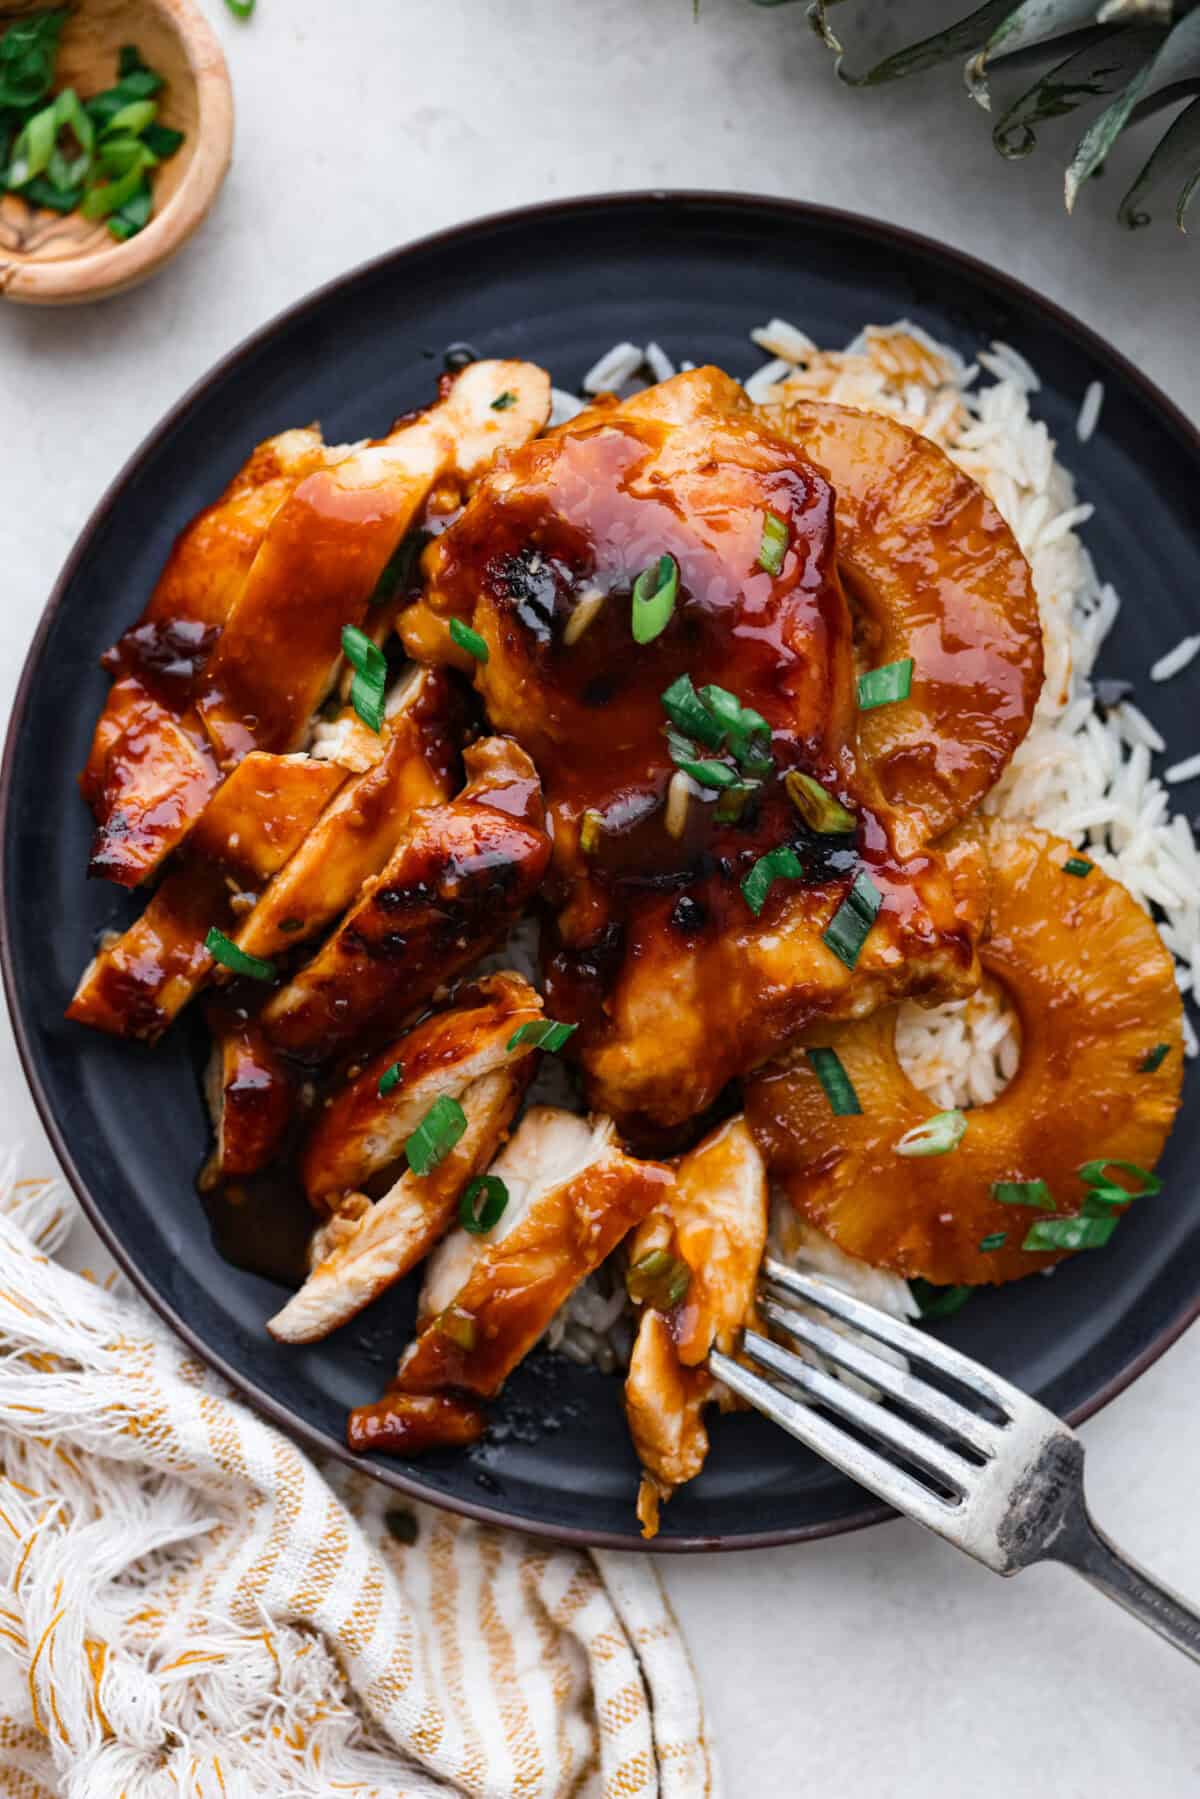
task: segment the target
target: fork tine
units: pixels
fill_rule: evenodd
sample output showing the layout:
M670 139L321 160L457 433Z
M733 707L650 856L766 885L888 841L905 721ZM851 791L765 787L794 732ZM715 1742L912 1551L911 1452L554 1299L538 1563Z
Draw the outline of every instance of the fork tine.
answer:
M873 1400L864 1397L842 1381L755 1332L744 1332L741 1352L760 1367L805 1392L838 1415L873 1435L883 1445L965 1497L976 1467L953 1448L944 1445Z
M761 1313L795 1341L801 1343L931 1420L988 1459L993 1459L998 1450L997 1433L998 1428L906 1370L899 1369L880 1355L807 1316L786 1307L766 1296L758 1301Z
M941 1341L858 1300L818 1278L806 1275L768 1256L760 1269L761 1277L773 1286L850 1324L868 1336L891 1345L915 1361L951 1377L1001 1411L1013 1415L1016 1408L1027 1409L1031 1402L1020 1392Z
M856 1440L805 1403L789 1396L773 1384L717 1351L711 1351L707 1363L723 1384L777 1425L887 1503L941 1534L948 1534L959 1508Z

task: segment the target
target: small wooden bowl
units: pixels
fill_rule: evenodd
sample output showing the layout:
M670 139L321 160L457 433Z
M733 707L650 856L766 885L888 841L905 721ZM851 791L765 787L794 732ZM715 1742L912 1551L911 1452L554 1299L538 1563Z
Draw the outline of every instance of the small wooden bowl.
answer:
M17 195L0 196L0 297L25 304L66 305L104 298L133 286L161 268L198 227L213 204L232 157L233 101L227 66L216 36L191 0L73 0L56 65L55 88L73 86L83 100L115 84L119 47L132 43L167 83L159 98L161 122L186 134L180 150L153 172L154 213L148 226L123 244L113 239L103 221L89 222L77 213L63 216L30 207ZM48 0L0 0L0 33L24 13L44 10Z

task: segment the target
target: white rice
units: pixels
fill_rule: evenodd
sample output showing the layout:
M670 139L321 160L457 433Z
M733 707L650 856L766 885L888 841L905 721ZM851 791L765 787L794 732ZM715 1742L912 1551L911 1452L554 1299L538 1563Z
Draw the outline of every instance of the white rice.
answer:
M1200 651L1200 634L1184 637L1174 648L1156 661L1150 668L1150 678L1156 682L1165 682L1188 666Z
M1098 425L1105 393L1103 383L1097 380L1090 383L1085 393L1076 424L1076 435L1079 442L1084 443L1090 440Z
M605 353L584 376L582 384L585 393L594 394L617 389L637 373L645 360L642 348L623 341Z
M1165 780L1171 784L1176 784L1194 779L1200 775L1200 752L1167 769L1165 773Z

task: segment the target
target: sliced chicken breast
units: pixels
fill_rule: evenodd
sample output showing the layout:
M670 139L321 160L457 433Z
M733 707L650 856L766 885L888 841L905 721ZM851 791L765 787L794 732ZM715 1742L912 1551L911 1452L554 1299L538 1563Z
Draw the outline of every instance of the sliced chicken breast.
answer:
M754 1321L754 1293L767 1235L769 1210L766 1166L741 1116L716 1129L679 1162L674 1187L661 1206L642 1224L631 1243L628 1285L644 1304L625 1388L626 1413L633 1442L645 1470L638 1496L638 1515L647 1538L657 1533L660 1506L677 1486L699 1473L709 1448L702 1412L722 1391L704 1363L712 1348L735 1354L741 1330Z
M544 830L540 783L527 755L509 740L488 737L465 752L468 783L454 801L414 812L384 870L368 882L360 899L316 955L268 1002L261 1017L269 1038L282 1050L308 1061L321 1061L386 1018L411 1016L438 988L503 939L541 882L549 857L549 841Z
M458 1387L488 1398L498 1392L508 1374L539 1339L564 1301L673 1185L672 1171L660 1164L635 1160L620 1148L610 1119L584 1119L553 1107L535 1107L527 1115L489 1172L504 1183L508 1199L499 1221L482 1235L454 1229L431 1257L420 1302L420 1335L401 1358L394 1386L418 1393Z
M178 865L166 876L139 919L95 957L84 973L66 1016L115 1035L156 1040L213 971L214 960L206 946L207 931L214 926L230 935L241 916L300 845L347 774L335 764L301 756L276 756L257 752L246 758L206 808Z
M334 1101L318 1125L305 1165L312 1186L326 1205L336 1198L336 1210L314 1237L313 1270L305 1284L268 1326L273 1335L284 1341L310 1341L330 1333L417 1264L448 1229L462 1188L492 1159L520 1103L532 1074L537 1052L526 1042L509 1045L520 1023L540 1016L540 1000L519 976L496 976L482 1004L440 1014L388 1047ZM456 1099L467 1121L462 1134L432 1172L422 1176L407 1168L376 1203L345 1184L356 1175L363 1180L400 1160L406 1142L437 1100ZM400 1081L380 1095L381 1077L393 1064L404 1070Z
M274 1157L289 1123L295 1090L286 1070L253 1021L248 1019L216 1033L206 1078L207 1095L216 1133L216 1148L211 1170L222 1177L245 1177L263 1168Z

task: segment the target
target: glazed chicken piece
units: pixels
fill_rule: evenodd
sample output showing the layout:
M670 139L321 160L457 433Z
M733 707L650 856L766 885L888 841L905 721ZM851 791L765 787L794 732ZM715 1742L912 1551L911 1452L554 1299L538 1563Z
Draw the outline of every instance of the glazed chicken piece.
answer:
M264 1029L277 1048L307 1061L322 1061L387 1017L411 1016L438 987L502 941L541 882L551 849L543 825L542 791L531 761L517 745L504 738L486 738L464 752L468 783L452 802L414 812L391 859L314 958L271 998L261 1015Z
M342 629L362 626L380 577L435 487L451 479L465 485L478 475L498 448L519 443L542 427L549 410L549 381L543 370L518 362L480 362L445 380L436 405L400 423L387 439L352 448L298 480L271 517L213 645L176 689L171 720L158 732L143 718L137 726L137 755L114 763L114 749L105 758L103 780L92 774L89 789L104 795L94 868L131 887L147 877L184 838L220 777L254 748L284 753L300 747L342 664ZM123 785L126 762L138 779ZM492 402L511 394L510 404L497 410Z
M213 1018L214 1043L206 1074L206 1094L217 1140L207 1174L228 1178L249 1176L263 1168L275 1156L291 1118L294 1086L280 1058L272 1051L253 1018Z
M326 448L317 429L287 431L259 445L218 501L199 514L178 538L141 619L101 661L115 679L79 783L99 827L89 871L132 886L141 878L137 862L125 849L126 839L138 839L144 826L172 835L176 819L193 819L217 784L219 774L197 720L180 721L190 692L241 587L271 521L298 482L342 452Z
M489 1172L503 1182L508 1196L502 1215L490 1230L474 1235L459 1227L448 1235L430 1259L420 1302L418 1337L401 1358L392 1388L377 1405L360 1408L351 1415L349 1438L352 1447L390 1447L379 1428L397 1394L463 1390L484 1397L495 1396L514 1367L535 1344L572 1291L670 1189L674 1177L666 1166L632 1159L617 1146L611 1120L583 1118L551 1107L532 1107Z
M823 402L805 401L758 409L766 424L797 444L828 473L837 494L837 557L844 584L859 613L860 652L867 668L913 659L910 696L860 713L859 748L891 804L915 818L923 840L935 839L969 814L1000 777L1029 728L1043 681L1042 637L1032 572L1012 533L987 495L935 444L891 418Z
M359 725L352 711L338 720L333 730L339 767L363 765L345 784L233 934L239 948L261 959L279 956L323 931L353 903L366 881L384 868L416 811L450 800L460 769L457 738L458 707L443 675L422 669L388 700L383 732L377 736ZM313 753L320 757L325 746L318 740Z
M247 908L308 835L329 799L347 777L337 765L301 756L282 757L257 752L247 757L208 805L178 865L167 875L136 922L100 952L87 967L67 1013L69 1019L117 1035L155 1041L209 976L215 964L205 942L211 926L231 933L241 908Z
M858 1015L909 992L949 999L978 984L974 931L960 915L949 868L885 802L869 769L857 759L852 619L837 575L834 490L816 465L757 421L740 387L713 368L680 376L618 405L591 409L557 432L498 459L462 515L427 552L428 597L401 621L406 643L432 651L437 621L465 618L489 649L474 675L493 724L517 735L542 770L555 847L549 896L561 904L547 969L549 1010L581 1026L576 1042L593 1104L614 1115L638 1143L656 1146L820 1014ZM853 968L823 942L831 922L864 872L879 900L879 913ZM649 642L634 641L631 590L639 571L657 568L673 557L674 599ZM755 913L741 888L762 857L784 849L799 861ZM663 694L687 677L690 700L717 727L709 738L674 712L672 744ZM814 828L804 805L812 786L841 816L837 830Z
M766 1167L743 1118L736 1117L717 1129L679 1162L673 1191L643 1222L630 1241L627 1281L633 1297L645 1300L625 1387L625 1409L633 1442L645 1470L639 1491L637 1512L646 1538L657 1534L660 1507L676 1487L698 1474L707 1456L708 1438L702 1412L724 1392L705 1366L711 1348L735 1355L742 1329L755 1324L754 1294L769 1227Z
M281 1341L307 1342L324 1336L358 1312L420 1261L449 1227L460 1192L493 1157L533 1074L537 1053L529 1042L512 1042L522 1026L541 1017L541 997L519 975L507 972L483 979L455 1008L436 1014L381 1051L325 1106L311 1135L301 1166L310 1200L327 1219L314 1235L310 1278L267 1327ZM453 1099L466 1115L465 1129L442 1160L423 1177L404 1165L405 1145L436 1102ZM362 1189L398 1168L404 1168L374 1203ZM401 1071L394 1081L384 1079L394 1069Z
M1023 1247L1038 1219L1075 1216L1089 1198L1083 1171L1106 1164L1124 1186L1127 1163L1149 1171L1159 1157L1178 1107L1183 1068L1182 1007L1171 959L1151 918L1125 889L1094 865L1084 877L1069 870L1075 854L1069 842L992 820L984 833L991 864L992 924L980 956L985 970L1011 997L1021 1021L1021 1061L1012 1082L991 1103L970 1108L962 1137L948 1152L914 1159L897 1147L906 1134L927 1124L936 1106L909 1081L896 1056L894 1012L812 1030L783 1064L770 1067L746 1087L746 1115L770 1167L795 1211L847 1254L875 1267L945 1285L1000 1283L1050 1267L1064 1253ZM833 1048L858 1098L860 1113L835 1116L808 1051ZM1006 1204L995 1189L1011 1182L1024 1197Z

